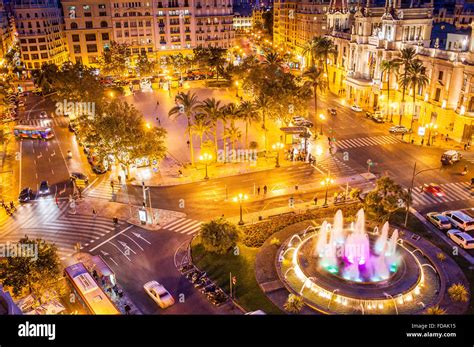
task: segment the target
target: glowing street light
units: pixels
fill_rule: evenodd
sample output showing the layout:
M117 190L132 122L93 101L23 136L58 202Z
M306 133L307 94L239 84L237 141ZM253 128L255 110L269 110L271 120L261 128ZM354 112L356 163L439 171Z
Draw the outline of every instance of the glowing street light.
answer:
M238 195L233 198L233 199L234 202L238 202L240 206L240 220L238 223L238 225L242 225L244 224L243 217L243 211L242 207L243 201L247 200L248 198L249 197L245 194L239 193Z
M320 113L322 114L319 114L320 122L320 135L323 135L323 121L327 118L323 115L325 114Z
M151 124L147 122L145 125L147 129L151 129Z
M239 81L235 81L236 91L236 97L239 97L239 93L238 95L239 89Z
M209 179L208 174L208 165L209 163L212 159L212 155L208 153L205 153L199 157L199 160L205 163L205 175L204 179L207 180Z
M278 168L280 167L279 160L279 156L280 150L284 148L284 144L279 142L276 143L272 145L272 149L276 151L277 153L276 159L276 163L275 167Z
M334 183L334 178L333 180L330 176L330 173L328 171L327 177L326 177L321 181L321 185L326 187L325 194L325 200L323 206L323 207L327 207L328 206L327 202L328 196L328 189L330 185Z

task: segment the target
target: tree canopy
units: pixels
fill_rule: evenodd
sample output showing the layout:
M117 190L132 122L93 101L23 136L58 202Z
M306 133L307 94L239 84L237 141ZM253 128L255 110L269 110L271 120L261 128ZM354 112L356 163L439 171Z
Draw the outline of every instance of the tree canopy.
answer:
M236 226L223 218L218 218L220 219L215 219L207 223L201 224L201 229L199 233L200 240L202 244L206 251L215 253L220 254L224 254L229 251L229 249L235 246L238 240L239 236L238 231Z
M391 178L385 176L378 179L376 183L376 188L367 194L364 200L365 210L373 214L377 217L383 220L388 220L392 213L404 207L409 198L409 194L400 185L395 183Z

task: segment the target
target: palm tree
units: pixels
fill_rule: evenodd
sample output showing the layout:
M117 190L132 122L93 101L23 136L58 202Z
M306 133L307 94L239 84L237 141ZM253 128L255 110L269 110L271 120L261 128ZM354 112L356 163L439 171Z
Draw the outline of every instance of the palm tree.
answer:
M229 125L231 126L225 128L224 133L224 137L230 139L232 146L232 152L235 153L235 142L241 138L242 134L239 128L235 127L235 125L233 124Z
M206 98L202 103L200 107L200 111L204 113L210 122L213 127L214 144L216 153L215 160L217 160L218 143L217 142L217 133L218 121L222 119L223 127L225 127L224 121L222 117L223 111L223 107L221 106L221 102L213 98Z
M243 101L239 106L241 113L240 117L244 122L245 120L245 140L246 148L248 148L248 128L254 120L256 122L260 120L260 117L258 113L255 108L254 104L248 101Z
M315 66L312 66L303 73L303 77L307 86L312 88L313 92L314 100L314 122L317 118L317 94L318 88L322 93L327 89L327 81L323 75L323 69Z
M211 130L211 122L206 118L205 114L199 114L195 116L195 120L193 125L192 123L190 130L191 134L195 134L199 136L200 140L200 145L202 148L204 134L205 135L207 135Z
M193 119L195 115L199 110L201 104L196 94L189 91L188 93L181 92L176 95L176 105L169 112L169 117L171 118L186 117L187 121L187 127L188 137L190 142L190 146L191 164L194 165L194 153L192 137L191 132L191 124Z
M262 117L262 128L264 131L265 151L267 148L267 137L266 120L266 116L271 104L271 99L267 96L265 94L261 94L254 100L254 104L257 111L261 113Z
M454 301L467 302L469 298L469 293L465 286L463 284L459 283L458 284L454 284L448 289L448 293L452 301L453 300Z
M266 52L264 56L264 59L263 64L264 64L272 68L281 68L281 67L283 63L283 59L279 53L277 52L272 52Z
M438 305L437 305L430 307L426 309L425 314L430 315L444 315L446 314L446 310L445 310Z
M307 42L302 51L302 55L304 56L309 55L311 63L310 67L315 65L316 57L316 49L319 37L314 37L314 38Z
M303 301L302 297L294 294L289 294L287 299L284 305L284 308L287 312L295 314L299 313L302 309L304 305L304 301Z
M402 85L405 87L411 87L413 94L413 100L412 98L413 109L411 122L410 129L412 129L414 120L415 112L415 108L417 91L420 87L422 89L426 87L429 83L429 79L426 73L426 69L423 64L420 60L416 59L408 68L406 73L406 77L402 81Z
M416 54L416 50L412 47L408 47L401 50L401 55L400 57L395 59L395 61L400 65L398 66L403 65L404 70L403 74L401 78L402 80L406 79L407 72L409 67L412 63L415 58ZM402 107L404 110L404 103L405 99L406 89L407 86L403 86L402 97ZM401 121L401 116L400 118L400 123Z
M241 108L240 110L239 106L234 103L228 103L223 110L223 114L224 113L226 119L230 120L230 124L233 126L235 124L235 120L239 119L242 113L241 112Z
M392 73L398 71L399 67L400 66L398 61L394 60L383 60L381 64L381 69L383 74L385 74L387 81L387 114L388 114L390 107L390 78ZM393 114L391 114L391 118L390 120L392 123L393 119Z
M332 40L326 37L319 37L315 37L308 42L303 50L303 55L310 55L311 62L311 66L315 65L316 60L318 60L320 68L321 66L328 75L328 68L327 61L330 56L335 56L337 53L337 51Z
M8 144L10 137L10 133L7 128L6 126L1 126L0 129L0 146L1 144L3 148L2 161L1 167L3 167L5 158L6 156L6 148Z

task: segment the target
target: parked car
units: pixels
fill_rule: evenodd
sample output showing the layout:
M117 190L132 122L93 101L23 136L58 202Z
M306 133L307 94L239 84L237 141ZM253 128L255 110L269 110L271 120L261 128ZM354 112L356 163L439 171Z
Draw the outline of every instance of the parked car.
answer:
M353 111L358 112L362 112L362 108L355 104L350 107Z
M246 315L266 315L266 313L262 310L255 310L257 311L251 311L244 314Z
M293 118L293 122L295 126L313 127L313 123L305 118L304 117L296 116L294 117Z
M337 114L337 110L334 108L329 108L328 110L328 114L332 116L336 116Z
M400 133L404 134L409 132L409 131L405 126L399 125L397 125L390 128L389 127L389 132L392 133Z
M40 184L39 189L38 191L40 195L50 194L50 190L49 185L47 181L42 181Z
M423 191L431 194L436 197L440 197L445 196L445 195L440 186L433 183L429 183L431 184L424 184L422 189Z
M448 237L463 248L466 249L474 249L474 238L470 235L462 231L456 230L457 229L452 229L447 232Z
M47 118L47 112L45 111L41 111L40 114L40 118Z
M87 185L89 181L88 177L84 174L79 172L72 172L70 176L71 181L75 181L76 184L81 185Z
M23 189L22 190L19 195L18 199L20 203L28 202L29 201L33 199L34 197L32 189L28 187L27 187Z
M444 165L452 165L462 159L462 154L455 150L447 150L449 151L444 152L441 157L441 163Z
M163 309L173 305L175 303L174 299L169 292L165 289L163 285L162 285L156 281L151 281L146 283L145 283L143 287L149 296Z
M427 220L437 227L438 229L442 230L446 230L451 229L452 226L450 221L449 218L439 213L435 212L431 212L426 215Z
M465 231L474 230L474 219L465 213L461 211L446 211L442 214L447 217L448 217L452 224L452 226L463 231Z

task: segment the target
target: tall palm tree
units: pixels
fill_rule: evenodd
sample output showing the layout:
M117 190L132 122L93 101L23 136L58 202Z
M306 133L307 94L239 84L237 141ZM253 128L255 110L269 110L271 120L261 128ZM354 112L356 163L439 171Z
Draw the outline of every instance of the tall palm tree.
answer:
M240 117L244 122L245 120L245 143L247 149L248 147L248 128L254 120L256 122L260 120L260 117L253 103L248 101L243 101L239 106L241 113Z
M303 57L309 55L310 62L311 62L310 66L314 66L316 63L316 48L318 43L319 37L314 37L314 38L308 41L303 48L302 53Z
M221 102L213 98L206 98L202 103L200 107L200 111L206 114L207 119L210 120L212 127L213 125L213 130L214 144L216 153L215 160L217 160L218 143L217 140L218 138L217 134L218 128L218 121L222 119L223 129L225 126L224 121L222 117L223 111L223 106L221 106Z
M3 148L2 151L2 160L1 167L3 167L6 155L6 148L8 144L10 137L10 132L9 132L7 127L5 126L0 126L0 146L1 144Z
M262 128L264 131L264 145L265 151L267 148L267 134L266 121L266 117L268 113L271 106L271 101L270 97L266 96L265 94L261 94L254 100L254 104L257 111L260 112L262 120Z
M317 93L318 89L323 93L327 88L327 81L324 77L323 69L315 66L312 66L303 73L303 78L306 82L305 83L308 87L312 88L314 100L314 121L318 120L317 119L317 108L318 104L317 99Z
M191 163L194 167L194 153L192 137L191 132L191 124L193 119L195 115L199 110L201 104L196 94L189 91L187 93L181 92L176 95L176 105L169 112L169 117L172 118L185 117L187 121L187 130L188 136L190 143L190 147Z
M335 56L337 53L337 51L332 40L326 37L321 37L317 36L310 40L306 45L303 50L303 55L309 55L311 60L311 66L316 65L316 60L318 61L318 65L323 68L327 75L328 69L327 61L330 56Z
M195 120L190 129L191 133L191 134L195 134L199 136L200 140L200 144L201 148L203 143L203 139L204 135L206 135L210 133L211 129L211 123L209 119L207 119L205 114L198 114L195 116Z
M233 103L228 103L223 110L226 119L230 120L230 124L233 126L235 124L235 120L239 119L242 113L241 114L241 110L237 104Z
M407 76L409 66L411 65L415 58L416 54L416 50L412 47L408 47L401 50L401 55L400 57L395 59L395 61L400 65L398 66L403 65L404 71L402 76L401 77L402 80L406 79L406 74ZM404 109L404 105L406 92L406 87L408 86L403 86L402 97L402 109ZM401 121L401 116L400 118L400 123Z
M385 74L387 81L387 115L390 109L390 78L392 73L398 71L400 65L398 61L396 60L383 60L381 64L381 69L383 74ZM393 114L391 114L391 118L390 120L392 123L393 119Z
M405 79L402 80L402 83L405 88L409 86L412 90L413 94L412 104L413 104L412 112L412 116L410 128L411 130L413 127L415 112L416 96L419 88L425 88L429 83L429 79L426 73L426 69L423 64L421 60L415 59L409 67L407 71Z
M224 133L224 137L230 139L232 146L232 150L234 154L235 152L235 142L238 140L242 137L242 134L239 128L235 127L235 125L233 124L229 125L231 126L225 128Z
M281 68L282 65L284 61L282 56L277 52L273 51L265 52L263 64L270 66L268 67L277 68Z

